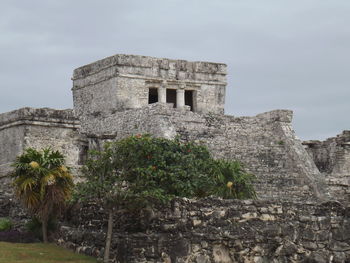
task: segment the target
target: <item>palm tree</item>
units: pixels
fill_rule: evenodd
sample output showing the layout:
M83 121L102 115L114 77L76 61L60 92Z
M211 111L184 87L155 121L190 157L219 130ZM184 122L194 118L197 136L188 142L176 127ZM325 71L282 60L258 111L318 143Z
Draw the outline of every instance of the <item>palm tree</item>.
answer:
M49 218L57 216L61 213L65 205L65 203L70 197L74 186L72 176L68 168L64 165L65 161L64 156L58 151L54 151L49 148L38 151L32 148L28 148L22 155L18 156L13 164L14 172L13 172L15 193L20 200L29 211L41 221L42 225L42 232L44 244L48 242L47 233L47 226Z

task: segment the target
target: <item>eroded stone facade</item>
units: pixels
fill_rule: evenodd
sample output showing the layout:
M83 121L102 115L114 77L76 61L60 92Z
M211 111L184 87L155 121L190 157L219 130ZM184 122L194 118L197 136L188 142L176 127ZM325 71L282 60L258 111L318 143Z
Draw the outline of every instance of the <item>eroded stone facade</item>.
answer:
M190 106L193 111L203 113L211 112L216 113L223 113L224 109L226 80L226 65L220 63L198 62L190 62L183 60L174 60L132 55L116 55L98 61L74 70L73 79L73 89L74 108L78 116L107 116L114 112L143 107L153 102L172 103L175 108L183 108L185 105Z
M0 115L0 141L3 149L0 155L0 173L3 177L9 169L9 164L27 147L41 148L47 146L60 150L67 155L68 165L76 167L83 163L88 149L101 148L106 140L119 139L133 134L148 133L161 137L172 138L179 136L184 142L189 140L206 144L215 157L239 160L245 164L248 170L257 176L256 187L260 199L280 199L295 200L328 199L331 191L327 190L326 183L332 183L331 177L325 177L331 172L332 176L337 178L349 175L348 133L315 146L311 146L305 149L295 135L291 125L292 111L277 110L261 114L254 117L235 117L222 114L224 110L226 79L226 65L221 63L194 62L130 55L115 55L74 70L73 78L73 90L74 110L37 109L25 108Z
M324 175L329 188L330 193L338 200L348 203L350 200L350 136L350 129L334 137L330 138L324 141L315 141L317 140L303 142L304 145L307 151L313 159L320 172Z
M90 118L82 123L81 130L86 134L93 134L97 137L90 139L90 146L103 145L103 141L112 139L120 139L135 134L148 133L172 139L178 136L184 141L193 141L206 144L215 158L236 159L244 163L251 173L258 177L255 186L261 199L275 199L300 200L318 198L327 198L323 176L318 170L313 161L303 147L300 141L296 137L291 126L292 112L287 110L278 110L265 113L252 117L238 117L216 114L200 114L184 109L174 109L169 105L157 103L138 109L134 109L109 115L108 117L101 117Z
M78 164L79 154L80 150L79 141L81 137L78 132L80 126L79 121L74 115L72 110L56 110L45 108L40 109L26 108L22 108L11 112L0 114L0 142L1 146L0 157L0 176L5 176L11 169L10 165L15 159L17 155L21 154L23 150L30 147L40 149L46 147L51 147L52 149L59 150L66 155L67 164L74 167Z

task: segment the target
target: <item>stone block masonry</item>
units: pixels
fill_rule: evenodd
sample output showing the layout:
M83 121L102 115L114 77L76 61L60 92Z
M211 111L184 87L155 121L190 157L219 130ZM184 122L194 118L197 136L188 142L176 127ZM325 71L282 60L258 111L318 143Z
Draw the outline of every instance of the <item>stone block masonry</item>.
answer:
M350 131L348 130L334 137L330 138L324 141L315 141L317 140L303 142L307 151L314 161L320 172L324 175L328 185L332 196L333 196L338 200L347 203L350 201Z
M10 165L18 155L22 153L24 149L31 147L39 149L46 147L51 147L64 153L67 158L67 165L74 166L78 165L79 152L79 135L77 131L80 127L78 119L75 118L72 110L56 110L45 108L40 109L28 108L23 108L11 112L0 114L0 141L1 145L0 158L0 176L5 176L11 170Z
M0 176L9 172L9 164L27 147L40 148L50 146L63 152L67 157L68 165L75 167L83 163L88 149L100 148L107 139L118 139L138 133L149 133L155 136L170 138L178 136L184 141L194 141L206 144L216 158L236 159L244 163L249 171L257 176L256 188L261 199L288 199L299 200L319 198L323 199L328 197L324 176L315 165L319 165L320 154L309 155L296 137L291 126L292 112L285 110L277 110L251 117L236 117L224 115L225 90L226 86L226 65L221 63L195 62L130 55L114 55L74 70L73 79L73 92L74 110L31 109L25 108L0 115L0 142L3 150L0 154ZM334 171L346 171L349 161L344 148L342 161L335 166ZM333 147L326 147L326 156L332 156L334 152ZM341 200L346 200L338 195Z
M137 216L123 212L117 214L114 228L116 232L113 236L112 253L113 262L144 263L184 262L191 263L218 263L251 262L260 263L267 262L271 263L292 262L342 263L350 261L350 210L336 202L328 202L316 204L311 202L288 202L223 200L210 198L203 200L193 200L181 199L174 201L171 205L150 211L146 211ZM107 216L104 211L91 204L71 211L73 215L65 226L61 227L62 237L58 242L62 245L93 256L102 257L105 238L104 232Z
M300 142L296 137L291 127L292 111L278 110L260 114L254 117L236 117L211 113L201 114L184 109L174 109L168 105L160 103L156 103L140 109L133 109L112 114L107 117L97 116L93 118L82 119L81 132L87 135L92 134L97 137L90 139L91 148L97 145L103 145L103 137L108 135L108 139L120 139L135 134L147 133L172 139L178 136L184 141L193 141L206 144L214 157L219 158L240 160L257 178L255 186L259 198L264 199L305 200L317 198L327 198L324 178L319 172L312 159L305 150Z
M101 115L105 116L117 111L122 111L128 109L144 107L153 102L172 103L174 107L181 108L186 105L190 105L193 111L205 113L206 112L224 113L226 78L226 65L221 63L199 62L190 62L183 60L174 60L132 55L116 55L98 61L74 70L73 79L73 92L74 108L78 116L92 116Z
M340 134L335 137L329 138L324 141L318 141L314 140L308 141L304 141L303 144L305 145L308 152L313 158L316 165L321 172L327 174L350 174L350 129Z

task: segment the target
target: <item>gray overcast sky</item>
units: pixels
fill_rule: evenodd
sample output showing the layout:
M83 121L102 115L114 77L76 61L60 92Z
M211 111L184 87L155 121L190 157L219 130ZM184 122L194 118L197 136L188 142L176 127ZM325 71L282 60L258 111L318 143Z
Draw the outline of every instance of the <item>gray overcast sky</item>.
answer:
M226 101L226 113L237 116L252 115L278 108L294 110L294 127L300 139L322 139L338 134L345 129L349 129L350 97L350 0L167 0L32 0L28 1L2 0L0 6L0 113L27 106L33 107L72 108L71 79L73 69L111 55L121 53L201 61L223 62L227 64L229 74Z

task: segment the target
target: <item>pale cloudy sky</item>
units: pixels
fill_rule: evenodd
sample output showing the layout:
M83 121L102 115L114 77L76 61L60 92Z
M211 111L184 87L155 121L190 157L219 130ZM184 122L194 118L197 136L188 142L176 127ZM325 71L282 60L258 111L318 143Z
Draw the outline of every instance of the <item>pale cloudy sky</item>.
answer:
M222 62L228 64L229 72L226 102L226 113L237 116L256 114L274 109L290 109L294 111L294 127L300 139L322 139L333 136L350 127L350 66L350 0L158 0L0 0L0 113L27 106L33 107L72 108L71 79L73 69L111 55L121 53L201 61Z

